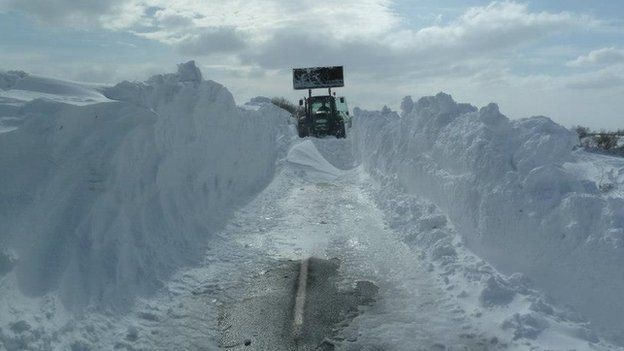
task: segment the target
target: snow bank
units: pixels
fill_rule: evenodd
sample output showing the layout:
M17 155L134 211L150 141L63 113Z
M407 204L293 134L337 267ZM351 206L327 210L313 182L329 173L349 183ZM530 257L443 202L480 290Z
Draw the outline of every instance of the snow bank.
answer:
M620 294L624 286L624 199L601 193L598 184L574 171L572 167L584 153L572 150L577 141L574 134L543 116L511 121L501 114L494 103L480 109L469 105L456 103L449 95L440 94L413 102L409 97L403 101L401 117L391 111L375 112L356 110L354 124L354 148L368 172L380 179L399 182L408 191L422 195L431 200L447 214L469 247L505 273L521 272L537 286L560 302L578 310L607 335L624 344L624 302Z
M326 160L317 149L312 141L313 140L306 140L290 149L285 160L295 169L297 169L299 175L303 178L313 181L321 182L325 181L330 182L336 180L345 173L338 169L331 163Z
M56 291L68 309L77 309L89 305L116 308L126 308L136 295L153 293L176 268L196 261L204 251L208 238L226 219L232 209L262 189L272 177L277 159L284 152L291 132L287 127L288 114L270 104L251 112L238 108L228 90L215 82L203 80L197 67L191 62L180 66L177 74L156 75L143 83L124 82L103 91L107 97L118 101L82 106L76 106L38 99L24 105L19 110L23 122L18 129L0 136L0 245L16 256L3 255L1 273L17 282L20 292L28 296L41 296Z
M417 299L432 285L445 292L438 295L437 299L450 299L445 303L438 302L435 312L428 312L430 318L444 309L449 309L453 315L452 321L461 323L453 331L462 330L459 348L482 349L485 341L488 350L610 350L619 349L599 339L585 321L550 299L534 287L525 275L518 273L506 276L465 247L453 225L437 206L417 195L406 193L395 177L378 177L383 181L372 188L376 204L385 212L385 223L412 251L417 260L412 266L404 269L414 271L425 269L434 281L418 282L427 286L410 286L410 295L407 299ZM407 302L397 303L400 297L391 304L398 310L391 315L411 314L417 316L423 312L411 306L418 306L422 303ZM382 340L397 340L396 332L399 328L391 328L383 332ZM373 326L388 325L388 321L372 320ZM439 344L441 349L455 349L457 346ZM428 322L428 333L432 331ZM446 339L445 344L452 340Z
M25 102L31 101L35 99L43 99L77 105L86 105L95 103L109 101L99 90L97 86L81 83L63 81L56 79L31 75L25 72L19 71L9 71L7 72L0 72L0 116L11 106L21 106Z

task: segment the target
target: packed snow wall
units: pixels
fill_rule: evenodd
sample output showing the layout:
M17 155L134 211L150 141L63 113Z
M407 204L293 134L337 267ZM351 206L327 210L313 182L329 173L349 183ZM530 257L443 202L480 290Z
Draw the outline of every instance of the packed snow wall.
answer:
M262 189L272 178L277 159L285 152L291 132L288 128L288 114L268 103L255 110L238 108L226 88L214 82L204 80L193 62L179 66L177 74L157 75L142 83L123 82L102 92L113 101L85 106L77 106L39 99L20 107L19 117L23 120L18 130L0 135L0 243L10 264L0 273L14 275L22 294L39 296L57 291L68 308L73 309L88 305L117 308L125 308L136 295L152 293L177 267L195 262L200 258L210 236L226 219L231 210Z
M537 286L562 304L568 304L585 316L608 336L624 344L624 300L621 295L624 288L624 198L601 192L599 184L577 175L578 157L587 155L574 150L576 135L544 116L512 121L501 114L495 103L479 109L467 104L458 104L448 95L441 93L434 97L425 97L414 103L409 97L403 100L401 116L388 110L380 112L356 110L354 124L354 149L367 171L380 180L397 181L408 191L427 197L446 212L469 247L505 273L522 272Z

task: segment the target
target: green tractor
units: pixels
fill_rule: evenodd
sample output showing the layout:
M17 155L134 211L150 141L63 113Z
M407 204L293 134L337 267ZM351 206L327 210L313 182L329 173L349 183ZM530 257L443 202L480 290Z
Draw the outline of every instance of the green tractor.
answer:
M343 69L340 65L339 67L328 67L314 68L294 69L293 74L294 89L308 89L308 97L300 100L299 105L304 107L303 112L297 118L297 127L299 136L303 138L309 136L317 137L332 136L339 138L346 138L346 128L351 125L351 117L348 110L348 106L345 98L332 95L331 88L344 86L343 73ZM318 88L328 88L328 95L312 96L312 90Z
M298 132L300 137L315 136L313 137L333 136L340 138L346 138L346 128L351 125L351 119L345 97L337 97L329 95L323 96L312 96L306 99L300 100L300 105L304 107L305 114L298 116L297 123Z

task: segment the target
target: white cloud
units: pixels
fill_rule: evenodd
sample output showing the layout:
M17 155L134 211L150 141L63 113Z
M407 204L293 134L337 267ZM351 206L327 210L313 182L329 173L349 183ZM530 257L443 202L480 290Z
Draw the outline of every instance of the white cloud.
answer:
M130 30L142 36L169 44L176 44L188 34L195 35L207 28L232 28L246 37L246 41L258 43L269 40L278 32L284 30L305 30L314 33L320 37L336 40L359 38L372 38L386 33L399 25L402 20L390 10L391 0L344 0L340 2L329 0L310 0L294 2L290 0L215 0L199 2L194 0L125 0L124 6L133 9L128 16L127 10L112 13L125 19L120 21L110 16L101 19L102 25L109 28ZM118 24L111 26L109 22L117 22L123 24L125 28ZM36 0L22 0L30 3Z
M360 36L344 37L320 36L304 27L287 27L273 31L272 37L251 47L240 55L244 62L274 69L296 65L347 64L350 69L375 75L388 76L393 78L426 75L430 72L453 74L458 66L476 66L480 59L481 69L487 69L504 54L524 45L566 30L596 24L592 19L566 12L557 13L531 12L526 5L512 2L494 2L486 6L470 8L462 15L447 25L436 25L416 30L409 29L399 26L400 19L373 36Z
M356 70L377 67L383 72L396 73L427 64L435 66L448 61L467 61L519 46L572 27L593 24L591 19L570 13L531 12L527 5L514 2L493 2L486 6L473 7L447 25L436 25L416 30L405 27L405 20L392 10L393 0L306 0L294 2L290 0L217 0L199 2L195 0L115 0L111 1L89 0L78 2L70 0L47 0L44 6L37 6L42 0L0 0L0 9L14 8L42 19L51 18L64 19L83 16L84 23L98 23L105 28L129 31L145 38L175 46L185 55L198 56L225 53L241 58L246 64L274 68L310 63L321 64L325 61L352 66Z
M590 90L594 90L598 91L606 89L610 89L618 87L624 87L624 66L610 66L597 70L573 75L563 78L565 81L565 87L572 89Z
M229 53L236 52L245 48L247 44L235 28L229 27L218 27L216 28L206 28L201 30L201 32L189 36L178 43L177 47L182 54L194 56L206 56L214 54Z
M31 16L41 23L49 25L76 26L99 26L103 24L100 20L104 18L108 18L112 21L118 22L121 17L127 17L126 6L129 4L124 0L112 0L108 1L94 0L83 0L79 1L67 0L0 0L0 11L18 11Z
M513 2L493 2L483 7L473 7L469 9L455 21L445 26L438 25L424 28L416 31L403 31L394 36L392 43L396 46L410 45L428 49L433 48L456 47L473 50L488 50L515 46L550 35L568 28L584 25L590 25L594 22L589 18L572 14L567 12L554 13L542 12L530 12L526 4L521 4Z
M576 59L567 63L568 66L572 67L593 66L591 65L600 66L605 66L624 63L624 50L618 49L614 47L609 47L591 51L589 54L580 56Z
M461 57L515 47L573 27L596 24L592 19L570 13L531 12L526 5L513 2L493 2L486 6L472 7L456 20L447 25L436 25L416 30L406 29L403 25L404 19L391 10L392 1L385 0L349 0L338 2L327 0L293 2L285 0L227 1L222 0L200 3L190 0L142 0L141 4L146 8L158 8L154 15L145 15L142 20L152 25L139 35L166 43L178 45L182 42L196 42L207 36L205 28L231 28L238 34L231 39L242 39L250 46L235 45L247 60L257 56L262 64L263 51L276 50L288 57L297 59L297 55L287 52L296 48L301 55L310 55L310 51L321 52L330 57L355 58L348 51L354 51L365 56L354 59L361 61L369 58L405 59L408 53L416 58L455 55ZM199 55L202 50L193 50Z
M589 91L587 90L602 91L606 89L620 88L624 87L624 50L618 49L614 47L607 47L589 52L587 55L582 55L574 60L567 62L567 66L572 67L585 68L589 68L589 71L569 76L565 78L565 87L571 89Z
M346 93L366 108L399 101L403 94L431 94L442 90L457 94L459 98L478 103L501 102L521 117L565 110L571 116L580 115L578 102L563 106L568 101L584 101L589 104L620 92L619 99L624 85L624 73L616 63L624 60L622 49L610 48L596 50L567 64L573 66L593 67L597 72L566 72L557 76L550 68L577 51L572 43L553 52L553 45L543 46L544 39L561 34L567 36L579 29L586 33L601 29L604 24L590 17L570 12L535 11L529 5L512 1L495 1L483 6L470 7L450 21L448 11L444 11L444 19L434 12L440 8L427 9L429 26L419 28L395 11L391 0L226 0L198 1L194 0L0 0L0 11L14 10L29 14L44 23L70 26L83 25L128 32L172 46L184 59L196 58L204 70L204 76L219 80L242 97L275 94L297 96L290 88L291 80L289 70L292 66L345 64L347 72ZM127 62L115 62L97 69L84 70L85 75L111 80L141 69ZM176 55L155 58L161 66ZM548 67L548 71L531 71L532 67ZM72 70L55 64L59 72ZM522 67L522 75L516 68Z
M185 12L173 10L173 9L166 8L164 9L160 9L155 12L153 16L156 25L161 28L168 28L173 29L193 27L194 23L194 13L190 12Z

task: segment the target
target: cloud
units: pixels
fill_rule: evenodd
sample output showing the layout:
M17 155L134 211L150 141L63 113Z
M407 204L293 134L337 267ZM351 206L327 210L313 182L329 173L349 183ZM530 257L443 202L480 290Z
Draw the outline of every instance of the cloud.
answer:
M124 0L111 0L107 1L97 0L83 0L79 1L69 0L0 0L0 11L16 11L27 14L32 17L40 23L48 25L67 26L82 26L86 27L99 26L103 26L109 28L123 26L129 23L135 22L140 15L135 7L133 12L132 4Z
M466 8L454 18L449 17L450 12L434 7L426 12L432 16L418 20L430 24L415 28L413 18L404 18L393 0L316 0L312 1L272 0L109 0L87 0L79 2L71 0L0 0L0 11L21 11L48 25L72 26L83 25L130 33L170 46L186 58L195 57L204 70L204 76L219 80L238 94L248 97L260 94L297 94L289 91L291 80L289 69L294 66L345 65L348 94L365 107L392 102L395 96L397 105L403 93L429 94L444 90L479 103L487 103L494 98L521 111L531 110L539 114L538 107L552 107L552 112L564 108L549 101L565 94L573 100L590 95L598 100L606 95L605 90L622 91L624 72L620 70L621 50L609 48L594 51L571 62L567 65L614 69L580 73L553 74L553 65L560 65L563 57L570 57L570 51L545 54L544 39L560 35L569 39L577 29L594 34L603 28L603 23L591 17L564 11L536 11L529 5L512 1L495 1L485 5ZM133 67L129 62L114 62L96 69L83 69L84 74L73 79L119 80L124 74L133 80L132 71L148 72L147 68ZM58 63L49 66L59 68L53 75L75 75L75 67L64 68ZM161 66L176 55L152 58ZM444 11L444 18L431 12ZM571 108L566 112L575 115L575 109ZM538 67L548 67L541 74ZM33 63L32 67L47 67Z
M131 32L138 36L169 45L186 58L193 58L209 69L206 75L228 83L230 78L239 84L245 79L254 80L259 92L273 84L254 78L265 74L280 81L280 87L289 86L289 69L295 66L344 65L347 73L348 86L357 86L360 91L386 89L393 92L401 87L424 87L432 93L459 84L506 88L522 84L511 68L517 60L517 52L530 53L542 39L578 28L585 28L600 25L595 19L568 12L533 11L528 5L511 1L497 2L468 8L454 19L442 21L433 16L429 26L418 28L411 27L406 19L393 10L393 2L388 0L344 0L339 3L329 0L293 2L289 0L216 0L201 2L194 0L114 0L105 6L98 1L88 0L78 11L105 28ZM579 77L557 84L561 87L579 89L583 86L600 85L600 78ZM533 79L522 79L527 84L544 87L549 86L548 77L539 77L540 84L533 84ZM71 7L71 0L50 0L59 6ZM23 3L34 3L42 0L18 0ZM0 4L10 1L15 5L17 0L0 0ZM33 7L22 7L23 11L34 11ZM95 18L96 9L104 14Z
M179 51L183 54L193 56L207 56L212 54L237 52L247 47L247 44L240 34L233 27L219 27L215 28L209 28L203 29L198 33L185 38L176 45Z
M399 25L403 20L391 10L392 0L344 0L338 3L332 0L323 0L294 2L290 0L252 0L248 1L216 0L199 2L195 0L125 0L125 6L142 9L139 16L132 15L120 22L126 25L126 29L145 37L169 44L176 44L187 34L195 35L204 28L229 27L246 36L247 41L260 42L270 39L275 33L285 29L296 30L305 29L318 35L335 39L374 37L386 33ZM100 22L115 21L110 16ZM124 15L120 12L110 11L120 16ZM121 28L118 24L114 28Z
M445 25L438 24L415 30L406 26L406 20L393 10L393 0L344 0L338 3L332 0L293 2L289 0L262 0L246 1L214 0L203 2L192 0L88 0L77 2L70 0L0 0L0 8L9 8L25 12L45 21L99 23L104 28L129 31L139 36L171 45L184 55L203 56L225 53L239 58L248 65L271 69L307 64L346 64L357 70L374 69L391 74L418 69L425 65L437 66L451 62L464 62L513 49L570 28L591 25L592 19L570 13L531 12L527 5L514 2L493 2L485 6L471 7L455 20Z
M589 54L580 56L576 59L568 62L567 65L571 67L596 66L607 66L616 64L620 64L624 63L624 50L618 49L614 47L609 47L591 51Z
M446 25L435 25L416 30L407 29L402 25L405 20L391 10L392 2L383 0L347 1L338 4L328 1L306 2L295 6L289 2L277 1L253 1L241 8L235 3L228 10L218 1L209 5L195 7L194 26L231 28L237 35L230 35L233 44L230 53L239 55L245 62L271 68L308 62L339 61L355 68L367 69L380 66L380 62L384 62L383 68L393 69L395 65L419 66L408 62L422 61L435 64L441 61L463 61L518 47L571 28L594 25L595 21L590 18L569 13L531 12L526 5L513 2L493 2L486 6L472 7L454 21ZM186 29L184 34L172 27L164 27L145 35L152 39L176 45L187 52L199 55L212 51L196 50L217 39L213 33L200 33ZM190 16L186 1L174 1L172 6ZM214 17L217 10L237 15ZM247 45L240 45L243 40ZM276 4L280 10L276 12Z
M624 87L624 51L615 47L606 47L589 52L587 55L582 55L575 59L566 63L567 67L588 68L593 68L593 70L583 73L568 77L565 87L578 90L600 90Z
M192 27L194 23L193 22L193 13L181 13L171 9L156 9L153 15L153 18L157 27L175 29Z
M611 66L597 71L578 74L564 78L566 82L565 87L570 89L591 90L599 90L616 88L620 87L624 87L624 68L617 66Z
M455 21L445 26L431 26L415 31L404 31L395 36L393 42L396 47L408 44L415 46L427 48L462 48L472 50L492 50L516 46L542 38L567 29L583 25L590 25L594 22L589 18L572 14L567 12L554 13L544 12L530 12L526 4L521 4L513 2L493 2L486 6L470 8Z
M356 106L375 108L387 103L397 107L403 94L420 96L446 91L455 95L458 99L483 104L498 100L503 108L518 118L539 113L566 119L568 124L576 124L589 115L598 122L603 115L603 123L621 124L617 112L623 109L621 96L624 89L623 47L609 47L612 43L601 44L604 48L577 56L577 34L598 41L613 38L613 28L621 32L621 24L605 22L578 13L563 11L569 4L560 4L561 10L540 11L528 1L470 1L484 4L471 7L448 0L425 5L406 0L245 0L83 0L0 0L0 11L16 11L29 15L40 23L73 28L83 26L130 33L169 46L175 50L162 50L162 45L150 45L141 40L129 41L140 45L130 58L102 55L97 62L85 62L77 48L74 60L64 62L53 55L48 59L0 53L0 61L11 67L53 76L113 83L122 79L142 79L181 59L196 59L205 76L223 83L241 100L260 94L297 98L300 92L292 91L290 67L345 64L347 84L344 92ZM584 68L580 70L566 70L560 63L569 60L567 66ZM126 36L112 35L113 40L127 42ZM44 49L34 48L33 53L51 54ZM443 8L450 3L455 3L461 7ZM564 39L554 47L552 39ZM416 19L415 12L428 14Z
M373 37L355 37L325 36L300 28L285 27L274 31L271 37L238 54L245 64L256 64L269 70L295 66L333 64L347 64L349 69L378 77L403 78L430 76L431 72L440 75L456 75L458 71L464 74L480 69L487 69L497 64L508 53L518 48L563 31L595 24L592 19L566 12L555 13L530 11L527 5L510 2L494 2L486 6L470 8L455 20L445 25L435 25L415 30L392 26L387 27L387 31L377 31Z
M608 75L598 76L581 80L567 84L567 87L573 89L590 90L603 89L607 89L624 86L624 78L616 76Z

